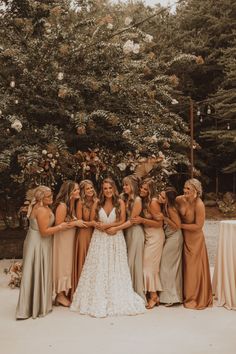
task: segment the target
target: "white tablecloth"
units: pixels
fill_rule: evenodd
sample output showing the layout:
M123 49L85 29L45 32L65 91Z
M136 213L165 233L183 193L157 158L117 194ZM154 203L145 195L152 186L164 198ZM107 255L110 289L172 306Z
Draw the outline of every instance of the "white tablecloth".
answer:
M215 265L213 277L213 293L217 302L217 305L226 307L227 309L231 309L236 310L236 220L225 220L220 222L220 230L219 235L217 252Z

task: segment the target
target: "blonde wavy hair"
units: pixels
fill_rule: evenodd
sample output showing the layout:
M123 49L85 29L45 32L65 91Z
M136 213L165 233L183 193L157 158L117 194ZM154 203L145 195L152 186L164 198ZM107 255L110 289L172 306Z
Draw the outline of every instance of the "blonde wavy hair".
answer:
M197 179L195 178L193 178L188 180L184 183L187 184L188 184L194 188L197 194L197 197L202 197L202 186L201 182Z
M32 211L34 205L38 203L41 203L44 197L46 192L51 192L51 189L48 187L44 185L41 185L32 190L31 191L30 203L28 208L27 215L28 219Z
M80 200L83 206L84 206L89 209L90 206L89 205L86 194L85 193L85 189L86 185L90 185L93 188L94 192L92 199L93 202L95 202L97 198L97 194L92 181L88 179L84 179L86 180L82 180L79 185L80 191Z

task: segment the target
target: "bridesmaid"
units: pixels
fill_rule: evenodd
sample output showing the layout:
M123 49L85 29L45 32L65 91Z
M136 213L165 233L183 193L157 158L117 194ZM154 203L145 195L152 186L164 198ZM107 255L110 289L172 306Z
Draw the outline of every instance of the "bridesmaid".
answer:
M183 299L182 290L183 285L182 276L182 261L183 239L181 228L180 230L181 222L180 217L176 208L175 200L177 195L176 189L169 187L166 190L161 192L158 199L160 205L162 205L162 209L164 224L165 241L162 254L160 269L160 277L163 290L160 293L160 302L167 304L164 306L170 306L176 303L182 303Z
M97 200L97 195L93 185L92 181L87 179L80 182L79 188L80 186L80 199L77 205L76 214L77 218L83 220L85 226L78 230L75 238L75 242L73 262L72 278L71 301L79 280L88 250L92 235L93 231L94 221L90 221L91 217L91 211L94 204Z
M154 306L159 304L159 300L157 292L162 290L159 274L159 269L163 246L165 238L164 232L162 227L163 223L162 221L156 221L155 218L161 211L158 201L154 196L154 181L150 178L146 178L142 183L140 189L140 196L142 199L143 210L142 211L143 217L139 216L132 218L132 222L140 224L143 224L144 228L145 239L144 248L143 269L144 279L144 289L145 293L149 293L150 297L147 306L148 309L152 309Z
M144 241L144 233L142 225L132 225L130 219L134 217L139 216L142 210L142 203L141 199L138 195L138 178L132 175L123 178L123 192L120 197L124 200L126 207L126 216L128 220L123 224L114 228L108 229L107 233L110 234L115 233L121 229L125 229L125 238L127 247L128 257L128 262L134 291L137 293L146 301L146 298L144 293L143 270L143 263Z
M75 225L80 227L84 226L83 220L77 220L75 213L75 204L79 197L80 193L78 184L74 181L67 180L62 185L54 203L55 217L55 224L57 225L65 221L77 221L72 223L74 227L68 230L60 231L56 232L54 236L53 251L53 289L56 294L55 305L70 306L70 301L67 296L68 296L72 285L72 266L75 232L76 230Z
M183 272L184 286L183 290L184 306L191 309L203 309L212 305L213 301L209 265L207 251L204 236L202 229L205 219L205 207L201 199L202 191L201 183L195 178L187 180L184 186L184 195L177 197L176 199L182 222L181 227L183 230L184 239L183 262Z
M45 186L39 186L34 191L33 198L29 207L28 213L29 221L29 227L24 244L23 257L23 273L21 283L18 303L16 313L16 319L26 319L30 317L35 318L44 316L52 310L52 236L57 231L68 229L71 227L68 223L63 222L53 227L52 226L54 222L54 216L49 206L53 203L51 189Z

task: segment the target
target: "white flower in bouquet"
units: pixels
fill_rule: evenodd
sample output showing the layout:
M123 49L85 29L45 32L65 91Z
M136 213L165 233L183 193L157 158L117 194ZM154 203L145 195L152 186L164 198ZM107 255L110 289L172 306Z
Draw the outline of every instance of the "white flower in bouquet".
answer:
M134 42L131 40L127 40L124 45L123 48L123 50L124 54L128 54L132 52L133 52Z
M60 80L63 80L64 76L63 72L59 72L57 77L59 81Z
M21 121L17 119L16 118L12 124L11 123L11 128L15 129L18 133L19 132L21 131L23 126L22 125Z
M150 43L152 42L153 38L153 36L152 35L146 34L146 35L144 39L145 42Z
M112 23L108 23L107 28L107 29L112 30L113 28L113 24Z
M135 45L134 43L133 49L133 53L138 54L140 50L140 45L136 43Z
M124 171L126 168L126 164L123 162L120 163L116 166L122 171Z
M15 81L12 80L10 83L10 87L14 88L15 86Z
M129 26L132 21L132 18L128 16L125 18L124 24L127 26Z
M175 99L174 98L171 102L172 106L173 105L180 103Z
M45 155L47 154L47 150L42 150L42 154Z

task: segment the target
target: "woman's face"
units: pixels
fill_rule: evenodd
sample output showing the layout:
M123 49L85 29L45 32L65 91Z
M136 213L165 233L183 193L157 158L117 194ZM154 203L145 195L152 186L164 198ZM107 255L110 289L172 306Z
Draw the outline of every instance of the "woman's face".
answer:
M149 195L149 191L148 184L145 183L141 185L140 190L140 196L143 197L147 197Z
M44 205L51 205L53 202L53 198L52 191L47 191L47 193L46 191L42 200L43 204Z
M184 186L183 192L184 190L184 196L189 199L194 198L196 198L197 194L196 190L195 189L192 185L187 182L186 182Z
M113 188L111 184L109 182L105 182L103 185L103 193L106 198L112 198L114 194Z
M80 196L80 192L79 185L76 183L72 192L71 193L71 199L78 199Z
M86 197L93 197L94 195L94 191L95 193L94 189L93 185L92 185L88 183L86 185L85 183L84 192Z
M163 191L159 194L158 201L160 204L165 204L167 201L167 199L165 191Z
M130 184L128 182L124 182L123 185L123 189L124 193L128 194L128 195L132 193L132 189Z

